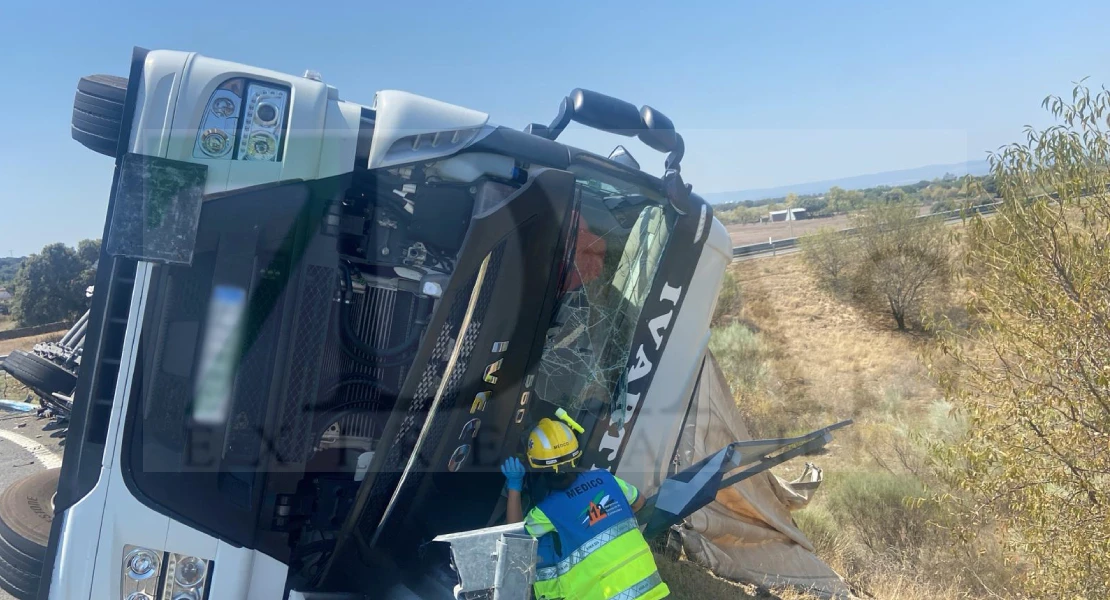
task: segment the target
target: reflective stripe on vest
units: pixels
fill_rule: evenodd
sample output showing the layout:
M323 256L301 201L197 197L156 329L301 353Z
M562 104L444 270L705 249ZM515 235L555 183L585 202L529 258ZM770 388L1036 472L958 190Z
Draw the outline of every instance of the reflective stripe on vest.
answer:
M642 580L614 596L610 600L635 600L663 583L661 577L657 571Z
M638 525L635 518L629 518L615 524L589 540L555 565L537 570L537 580L541 581L551 579L566 574L575 566L608 543L625 533L637 529Z
M652 554L637 527L611 540L590 554L584 556L564 574L560 573L553 581L557 582L559 591L567 598L578 600L608 600L630 590L637 591L641 582L647 580L658 573ZM645 593L637 592L632 598L651 600L664 597L669 593L665 585L661 583ZM564 569L570 563L563 563Z

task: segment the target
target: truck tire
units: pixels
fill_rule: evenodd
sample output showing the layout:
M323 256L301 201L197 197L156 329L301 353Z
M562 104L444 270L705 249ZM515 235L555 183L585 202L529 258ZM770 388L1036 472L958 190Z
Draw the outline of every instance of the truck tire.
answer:
M0 364L1 368L9 373L16 379L39 394L49 396L56 392L69 396L76 386L76 375L46 359L20 350L15 350Z
M53 498L58 486L60 469L52 469L31 475L13 484L0 493L0 587L20 600L31 600L37 596L53 515Z
M79 80L75 96L71 124L71 137L95 152L116 157L122 123L127 84L127 78L108 75L92 75L83 77Z

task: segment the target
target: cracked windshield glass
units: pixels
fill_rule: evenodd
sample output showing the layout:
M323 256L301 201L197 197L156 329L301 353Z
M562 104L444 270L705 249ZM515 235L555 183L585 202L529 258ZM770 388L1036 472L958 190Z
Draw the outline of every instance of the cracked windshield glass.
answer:
M586 167L572 167L580 197L580 211L571 233L573 249L552 325L547 334L536 380L536 392L543 400L570 410L585 408L589 400L618 404L624 391L624 377L632 344L632 336L669 236L668 219L661 195L655 191L623 181Z

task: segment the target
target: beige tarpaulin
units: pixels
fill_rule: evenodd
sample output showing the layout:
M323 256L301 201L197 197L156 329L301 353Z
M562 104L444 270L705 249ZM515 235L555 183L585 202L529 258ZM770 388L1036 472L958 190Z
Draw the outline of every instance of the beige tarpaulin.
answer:
M803 508L820 478L820 471L807 465L806 473L795 482L785 482L769 472L764 472L719 492L714 502L687 518L681 532L684 549L689 559L710 569L719 576L737 581L773 586L798 586L827 597L850 597L848 588L841 578L814 554L812 544L794 524L790 511ZM737 409L727 384L716 362L710 353L702 370L693 405L680 439L677 469L682 469L734 442L752 439Z

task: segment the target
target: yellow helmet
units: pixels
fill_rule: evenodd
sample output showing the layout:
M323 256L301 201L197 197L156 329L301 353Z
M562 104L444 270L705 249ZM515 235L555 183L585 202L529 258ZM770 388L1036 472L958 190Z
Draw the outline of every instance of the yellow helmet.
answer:
M559 466L569 463L573 466L581 454L578 441L573 431L567 424L544 417L532 430L528 436L527 457L531 467L541 469L552 469L558 472Z

